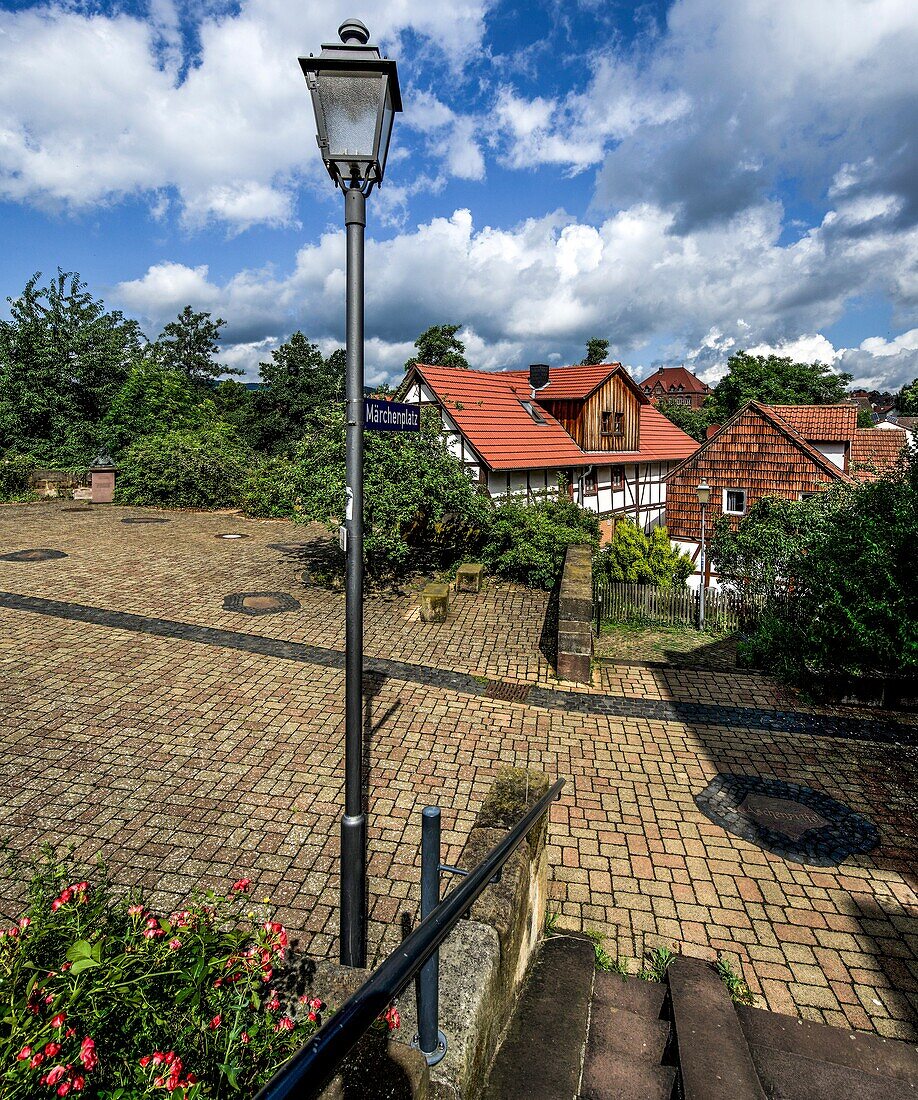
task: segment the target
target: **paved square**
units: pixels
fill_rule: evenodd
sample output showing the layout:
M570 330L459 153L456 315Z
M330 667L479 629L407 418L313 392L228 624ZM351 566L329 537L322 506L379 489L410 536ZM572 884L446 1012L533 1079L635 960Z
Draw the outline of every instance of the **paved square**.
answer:
M607 949L636 963L646 948L676 942L689 954L733 953L763 1006L898 1037L917 1038L918 920L914 726L901 718L804 706L759 675L618 665L601 670L591 688L556 683L539 648L547 596L493 583L482 594L457 594L446 624L420 624L411 593L369 599L366 615L371 934L376 954L397 942L402 914L416 915L421 807L442 806L447 859L455 860L499 764L534 767L569 780L551 815L552 904L567 926L595 928L608 936ZM57 549L68 556L41 561L0 561L0 741L4 762L0 829L23 852L45 840L76 843L79 856L105 855L119 884L142 884L168 907L198 883L219 885L247 873L278 904L283 918L315 951L336 950L337 854L343 751L343 597L303 585L301 562L271 545L306 542L320 532L278 521L255 522L228 515L147 512L113 507L74 512L44 504L0 508L0 556L23 549ZM719 773L754 776L815 789L870 820L880 832L878 847L831 867L805 866L732 835L709 820L693 801ZM300 609L256 617L223 606L227 595L245 593L287 593ZM521 703L490 697L488 677L525 684ZM167 518L168 523L121 523L140 516Z

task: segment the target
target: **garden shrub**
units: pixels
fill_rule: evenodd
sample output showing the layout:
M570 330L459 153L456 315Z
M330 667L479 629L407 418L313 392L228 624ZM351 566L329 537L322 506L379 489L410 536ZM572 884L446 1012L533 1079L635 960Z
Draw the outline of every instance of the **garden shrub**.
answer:
M682 588L694 568L691 558L674 547L669 537L666 527L656 527L648 535L629 518L617 520L611 543L594 554L593 565L594 577L613 582L641 583L664 588Z
M223 424L199 431L171 430L143 437L127 448L120 458L116 483L116 502L125 504L184 508L217 508L237 504L251 465L251 455L232 430Z
M28 481L30 472L36 467L37 463L31 455L9 452L0 457L0 501L6 502L11 501L33 499L35 495L30 491Z
M287 457L277 456L257 462L249 472L240 490L240 504L247 515L264 518L271 517L295 517L302 509L298 465Z
M551 589L560 579L567 547L572 544L587 543L597 544L599 537L599 521L597 516L564 499L527 503L511 499L495 507L483 537L480 555L482 561L492 573L536 588Z
M251 1095L318 1026L319 1001L308 1002L295 1020L284 1012L271 980L288 952L287 932L266 907L247 897L248 879L239 880L226 893L197 892L182 909L165 916L152 912L139 897L114 899L101 866L94 881L46 849L41 859L27 862L8 856L8 871L28 879L28 904L20 920L0 933L0 995L4 1005L0 1034L0 1075L4 1100L73 1094L109 1100L168 1096L174 1100Z
M216 405L190 382L187 375L148 359L133 367L123 385L114 398L102 423L102 429L107 445L113 454L118 455L138 439L166 431L201 430L218 423Z

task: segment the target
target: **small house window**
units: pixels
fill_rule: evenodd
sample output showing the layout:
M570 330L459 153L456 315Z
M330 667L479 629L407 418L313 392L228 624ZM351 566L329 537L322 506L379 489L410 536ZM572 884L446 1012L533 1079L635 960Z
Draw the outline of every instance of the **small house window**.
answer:
M584 478L584 493L590 495L596 495L598 492L598 483L597 474L594 467L594 469L586 474Z
M725 489L723 492L723 510L725 514L732 515L744 515L746 511L746 491L737 489Z
M817 495L817 491L801 491L798 495L798 499L801 501L806 501Z
M612 412L608 410L601 412L601 435L609 435L612 431Z
M620 466L612 467L611 476L611 484L613 489L620 489L623 485L623 468Z
M624 435L624 421L625 417L623 412L616 412L614 419L614 435Z

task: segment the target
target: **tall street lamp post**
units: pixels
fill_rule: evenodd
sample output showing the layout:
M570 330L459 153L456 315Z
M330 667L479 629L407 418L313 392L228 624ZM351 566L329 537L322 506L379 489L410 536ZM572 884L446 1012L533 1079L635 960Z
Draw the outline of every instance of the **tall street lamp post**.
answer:
M339 28L340 44L324 44L320 56L298 58L312 96L320 152L333 183L344 192L347 245L346 288L346 514L342 532L346 554L345 806L341 822L340 911L340 962L360 968L366 965L366 817L364 813L362 783L363 566L364 302L364 232L366 224L366 195L383 180L394 115L402 110L396 62L381 56L377 47L368 45L369 31L358 19L347 19Z
M696 494L701 513L700 573L698 624L699 630L704 629L705 613L705 570L706 566L705 527L705 510L710 500L711 489L704 478L696 488Z

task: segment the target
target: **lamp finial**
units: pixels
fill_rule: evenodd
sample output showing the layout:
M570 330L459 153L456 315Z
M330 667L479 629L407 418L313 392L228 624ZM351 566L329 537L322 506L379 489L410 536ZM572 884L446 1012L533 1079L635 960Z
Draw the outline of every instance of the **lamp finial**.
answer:
M338 33L342 43L347 44L352 41L355 41L361 45L365 45L369 40L370 35L368 29L360 20L353 18L348 18L339 26Z

